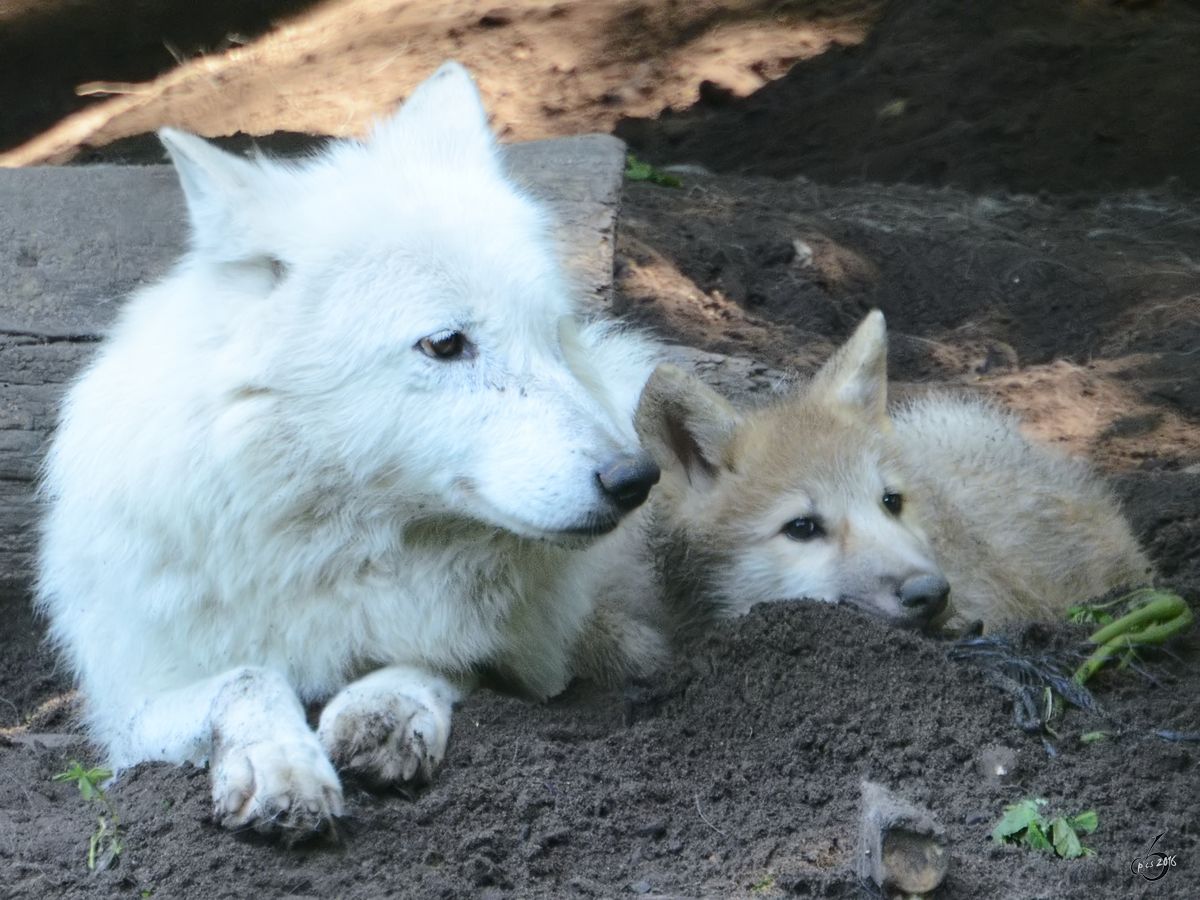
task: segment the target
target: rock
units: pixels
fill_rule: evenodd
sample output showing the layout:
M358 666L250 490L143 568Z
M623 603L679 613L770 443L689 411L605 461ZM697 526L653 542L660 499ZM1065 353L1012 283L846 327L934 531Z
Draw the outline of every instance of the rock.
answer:
M976 758L976 765L978 772L983 779L993 784L1001 784L1010 783L1020 771L1020 758L1018 753L1011 748L1001 745L991 745L982 749Z
M873 882L887 896L894 892L910 895L926 894L938 887L947 873L949 857L943 828L932 813L898 797L880 784L865 781L862 786L862 813L861 817L858 867L860 876Z

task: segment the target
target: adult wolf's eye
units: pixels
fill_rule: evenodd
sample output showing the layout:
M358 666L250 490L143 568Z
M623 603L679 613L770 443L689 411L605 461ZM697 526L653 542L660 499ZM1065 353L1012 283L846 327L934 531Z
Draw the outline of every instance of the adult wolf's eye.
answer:
M418 342L418 346L423 353L431 358L442 360L450 360L462 357L469 344L462 332L446 330L422 339Z
M894 516L899 516L903 508L903 497L900 493L889 491L883 495L882 502L885 508Z
M803 542L808 541L824 536L826 532L818 519L805 517L792 520L783 526L783 533L790 539Z

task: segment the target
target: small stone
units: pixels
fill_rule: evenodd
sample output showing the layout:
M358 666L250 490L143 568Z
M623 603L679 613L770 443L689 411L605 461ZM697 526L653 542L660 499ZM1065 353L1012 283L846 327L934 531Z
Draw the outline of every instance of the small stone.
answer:
M979 774L984 780L994 784L1010 783L1018 775L1020 768L1020 758L1018 752L1006 746L1000 745L991 745L981 750L976 759L976 768Z
M497 28L505 26L512 22L513 15L511 10L507 8L495 8L487 11L483 14L479 20L479 26L486 28Z

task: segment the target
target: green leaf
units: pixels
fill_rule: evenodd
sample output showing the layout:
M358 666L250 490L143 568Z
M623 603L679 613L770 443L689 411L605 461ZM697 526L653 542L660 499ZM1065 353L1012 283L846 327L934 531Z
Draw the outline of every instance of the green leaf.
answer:
M1083 812L1067 820L1071 827L1077 832L1086 835L1090 834L1095 831L1098 825L1098 817L1096 811L1092 810Z
M1086 745L1110 738L1110 736L1106 731L1093 731L1080 735L1079 741Z
M61 782L74 781L86 776L86 772L78 761L72 761L70 767L65 771L57 774L52 777L52 781Z
M1063 816L1056 816L1051 822L1051 833L1055 850L1060 857L1067 859L1074 859L1083 855L1082 847L1078 837L1074 830Z
M1052 850L1053 846L1045 834L1039 821L1031 822L1025 833L1025 840L1031 848L1041 850Z
M1005 815L992 832L992 840L1024 843L1032 849L1052 852L1063 858L1070 859L1091 855L1093 851L1081 845L1079 834L1089 834L1096 829L1099 820L1095 811L1086 811L1071 817L1060 815L1049 818L1043 816L1042 808L1049 802L1043 798L1031 798L1006 807Z
M994 841L1003 841L1013 839L1038 819L1039 815L1038 807L1035 800L1028 799L1006 807L1004 816L994 829L991 836Z
M85 800L89 801L93 798L94 792L94 787L90 780L86 777L81 777L78 781L78 787L81 794Z
M1113 616L1100 607L1082 604L1070 607L1067 612L1068 621L1077 624L1098 624L1105 625L1113 622Z
M632 154L627 154L626 165L624 174L627 179L634 181L647 181L653 184L669 187L682 187L682 180L656 169L648 163L640 160Z

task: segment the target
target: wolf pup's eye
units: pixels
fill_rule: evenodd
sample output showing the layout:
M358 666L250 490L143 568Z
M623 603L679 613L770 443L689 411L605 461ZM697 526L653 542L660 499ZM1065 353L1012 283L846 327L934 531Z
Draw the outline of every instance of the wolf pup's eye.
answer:
M794 519L783 526L783 533L789 538L796 541L804 542L816 539L825 535L825 531L818 519L805 517Z
M417 345L424 354L431 358L442 360L453 360L463 356L468 346L468 342L462 332L447 330L427 337L420 340Z
M904 498L900 493L889 491L884 493L882 498L882 502L886 510L894 516L899 516L903 509Z

